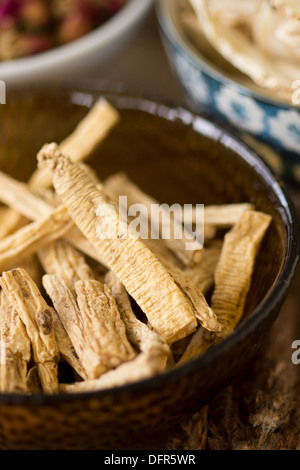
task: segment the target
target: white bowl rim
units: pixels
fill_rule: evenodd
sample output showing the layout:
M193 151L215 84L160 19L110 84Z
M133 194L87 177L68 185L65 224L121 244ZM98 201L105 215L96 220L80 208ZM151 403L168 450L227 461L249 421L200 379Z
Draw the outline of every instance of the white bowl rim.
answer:
M184 51L186 55L191 57L195 62L205 70L208 75L222 83L232 88L238 89L238 91L253 98L263 103L272 105L276 107L291 109L294 109L299 112L299 106L291 104L283 100L272 98L266 94L255 91L245 85L239 83L217 69L216 69L212 63L202 56L200 51L196 50L189 41L185 39L171 19L171 15L168 13L169 9L170 0L156 0L157 14L160 25L165 34L173 40Z
M0 79L5 81L19 76L21 82L22 72L27 76L32 75L41 71L47 71L73 61L75 59L80 60L80 56L97 50L100 46L104 46L109 44L128 30L130 26L138 22L152 5L153 0L131 0L120 9L114 16L94 30L82 37L69 43L35 55L0 63Z

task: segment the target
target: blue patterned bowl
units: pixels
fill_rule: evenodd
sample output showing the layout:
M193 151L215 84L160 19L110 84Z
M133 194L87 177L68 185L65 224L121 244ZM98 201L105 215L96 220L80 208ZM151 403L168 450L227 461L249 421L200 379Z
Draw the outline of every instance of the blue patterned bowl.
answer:
M229 128L262 153L275 170L288 180L292 180L300 183L300 107L287 104L282 101L273 99L266 93L257 90L248 79L241 80L238 73L233 79L231 74L223 68L220 63L214 63L202 54L199 50L189 39L180 22L180 9L182 5L182 0L157 0L157 11L163 43L171 65L185 92L189 106L195 111L204 114ZM291 89L291 95L295 90Z

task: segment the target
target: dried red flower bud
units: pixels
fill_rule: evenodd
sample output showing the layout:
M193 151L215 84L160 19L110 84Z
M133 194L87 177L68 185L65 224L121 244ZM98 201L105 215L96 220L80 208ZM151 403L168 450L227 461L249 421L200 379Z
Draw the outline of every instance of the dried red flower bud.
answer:
M78 11L66 17L61 23L58 29L57 34L57 41L61 44L67 43L76 39L88 33L93 29L93 25L90 19L85 16L80 12Z
M3 19L8 17L15 18L15 19L18 17L20 5L20 1L18 0L2 0L2 1L0 5L0 21L2 22Z
M50 19L50 12L49 7L44 0L27 0L21 4L20 13L19 17L23 24L24 29L29 30L38 30L42 29L49 23Z
M41 35L25 34L20 34L16 39L13 45L14 51L14 57L21 57L36 54L47 50L53 48L53 41L49 37Z

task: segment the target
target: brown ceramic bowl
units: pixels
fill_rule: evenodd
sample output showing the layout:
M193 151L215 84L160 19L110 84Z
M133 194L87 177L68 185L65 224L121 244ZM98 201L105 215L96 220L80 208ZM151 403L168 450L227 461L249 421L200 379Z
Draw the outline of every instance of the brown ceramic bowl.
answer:
M0 394L0 449L105 449L138 448L153 436L171 428L210 399L212 395L239 373L253 357L278 314L290 284L298 259L299 243L298 222L294 207L282 184L256 154L215 125L182 109L172 108L129 95L114 87L103 88L103 84L91 83L62 86L59 90L24 93L8 97L8 104L0 107L0 169L26 181L36 165L36 153L45 142L62 140L85 114L94 99L103 94L121 111L121 121L90 161L102 178L121 170L126 171L133 180L163 203L224 203L251 201L258 209L273 215L273 222L265 238L255 268L252 285L248 296L244 320L232 335L200 357L185 365L148 380L109 390L71 395L47 396L31 396Z

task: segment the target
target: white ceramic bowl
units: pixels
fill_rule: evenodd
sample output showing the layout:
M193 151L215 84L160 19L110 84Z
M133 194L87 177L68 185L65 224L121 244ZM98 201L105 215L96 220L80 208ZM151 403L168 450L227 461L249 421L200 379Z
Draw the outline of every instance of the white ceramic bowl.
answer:
M36 55L6 62L0 63L0 79L4 81L8 86L22 86L47 80L72 77L73 75L82 76L85 71L96 65L99 66L114 54L128 40L147 13L154 0L130 0L122 9L109 20L98 28L82 37L67 44Z

